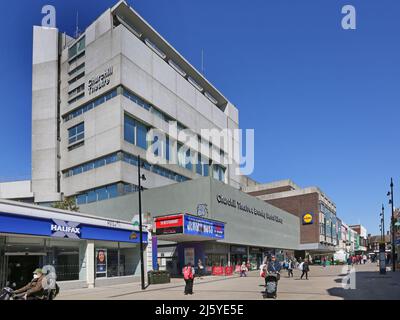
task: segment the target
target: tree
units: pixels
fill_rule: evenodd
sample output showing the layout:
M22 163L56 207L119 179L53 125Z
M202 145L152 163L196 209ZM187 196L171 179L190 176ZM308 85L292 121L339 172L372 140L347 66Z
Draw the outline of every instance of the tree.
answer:
M73 197L68 197L70 198L66 198L61 202L57 202L52 205L53 208L64 210L77 212L79 211L79 207L76 205L75 198Z

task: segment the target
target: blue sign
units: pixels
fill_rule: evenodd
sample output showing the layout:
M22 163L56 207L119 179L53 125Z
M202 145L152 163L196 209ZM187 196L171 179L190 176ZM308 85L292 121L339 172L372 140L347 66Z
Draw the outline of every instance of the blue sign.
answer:
M42 218L31 217L0 212L0 233L4 233L28 235L39 236L63 238L74 239L99 240L119 242L139 243L140 239L138 230L133 232L137 234L137 237L132 237L133 230L113 228L65 221ZM147 243L148 239L148 233L143 231L143 243Z
M224 239L224 224L219 222L214 221L202 218L200 218L188 215L185 215L184 222L184 234L191 235L200 236L218 239Z

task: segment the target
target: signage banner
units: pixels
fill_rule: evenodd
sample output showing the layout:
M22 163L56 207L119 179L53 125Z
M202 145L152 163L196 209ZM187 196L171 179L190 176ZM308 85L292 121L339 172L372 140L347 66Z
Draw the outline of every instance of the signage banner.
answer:
M139 243L139 232L135 231L117 228L93 225L83 224L77 222L33 217L0 212L0 233L4 233L39 236L72 239L98 240L120 242ZM147 243L148 236L148 232L143 232L143 243ZM132 237L132 233L136 233L137 237Z
M303 225L309 225L314 223L314 214L311 212L306 212L302 217L302 221Z
M183 215L175 215L171 216L161 217L155 219L156 231L156 235L163 235L178 234L182 234L183 232Z
M96 249L96 275L99 276L99 275L104 277L107 273L107 249Z
M217 239L224 239L224 229L225 225L222 223L202 218L192 216L188 215L185 215L184 220L184 234L191 235L201 236L206 237Z

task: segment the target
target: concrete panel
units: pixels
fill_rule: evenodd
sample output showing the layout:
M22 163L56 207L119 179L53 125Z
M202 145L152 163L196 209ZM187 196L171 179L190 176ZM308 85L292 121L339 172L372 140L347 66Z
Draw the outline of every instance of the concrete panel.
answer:
M197 89L194 88L187 80L182 77L178 76L180 77L176 77L177 83L177 95L185 101L185 102L194 107L196 106L196 93Z
M224 112L226 116L236 123L238 126L239 122L239 111L234 105L229 102L228 103L226 107Z
M131 90L136 94L146 100L151 102L153 97L152 89L153 85L153 80L151 76L146 72L138 66L129 60L125 57L122 57L121 77L121 81L124 86Z
M150 75L152 74L153 58L154 53L140 40L134 35L125 28L121 26L121 36L122 50L122 54L133 63L146 72Z
M49 28L37 26L33 26L33 64L39 64L51 61L54 61L58 59L58 46L55 46L55 44L58 44L58 29L54 28ZM47 50L43 50L44 47Z
M47 202L57 197L57 177L59 162L57 156L58 149L57 136L57 109L58 99L57 95L58 79L58 33L57 29L53 29L38 27L34 27L33 50L32 99L32 190L35 196L35 201L37 201L36 196L43 201Z
M29 180L25 181L16 181L12 182L0 183L0 198L5 199L18 199L29 198L33 197L33 194L31 190L31 182L32 181Z
M162 84L168 89L173 92L177 92L177 77L183 78L173 69L173 68L157 55L153 53L153 69L152 67L153 73L153 77Z
M159 109L169 115L171 118L176 119L177 117L177 101L178 99L175 93L172 92L157 81L153 81L153 99L152 103Z

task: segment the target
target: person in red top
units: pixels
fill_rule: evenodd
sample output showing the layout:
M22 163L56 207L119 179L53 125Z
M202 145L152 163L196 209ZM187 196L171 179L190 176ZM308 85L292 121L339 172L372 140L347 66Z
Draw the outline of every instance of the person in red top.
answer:
M188 263L183 269L183 274L186 285L185 284L184 294L186 295L190 294L191 296L193 293L193 288L194 272L193 268L191 265L191 263Z

